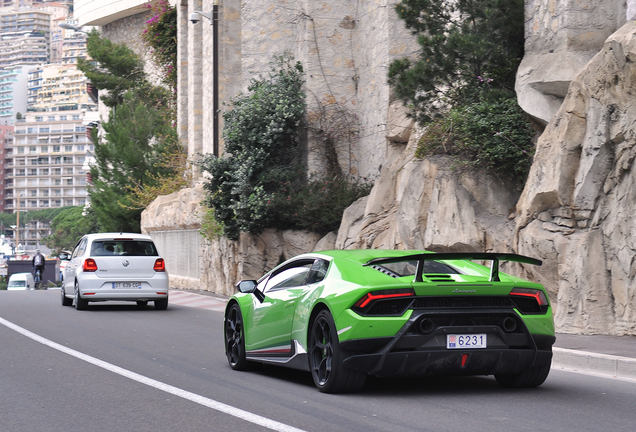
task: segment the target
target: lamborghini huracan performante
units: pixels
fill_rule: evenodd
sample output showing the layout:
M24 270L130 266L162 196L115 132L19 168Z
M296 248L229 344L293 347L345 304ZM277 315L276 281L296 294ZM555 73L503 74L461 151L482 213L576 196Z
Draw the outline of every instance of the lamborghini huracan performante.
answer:
M246 370L261 362L309 371L317 388L322 392L333 393L360 391L367 376L476 375L493 375L500 385L514 388L539 386L545 381L550 370L555 335L551 305L546 291L541 285L499 272L500 260L541 266L541 261L521 255L497 253L434 253L423 251L373 250L336 250L299 255L279 265L258 280L244 280L237 284L238 292L229 299L225 312L224 327L225 352L231 369ZM473 261L491 263L490 268Z

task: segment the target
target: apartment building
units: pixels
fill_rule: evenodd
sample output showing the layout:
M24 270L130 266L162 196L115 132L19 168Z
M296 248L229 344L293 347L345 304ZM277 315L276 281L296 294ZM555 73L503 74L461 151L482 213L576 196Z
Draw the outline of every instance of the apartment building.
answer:
M13 125L16 118L20 112L20 116L26 112L27 106L27 90L28 72L31 66L27 65L14 65L5 67L0 69L0 124L7 125Z

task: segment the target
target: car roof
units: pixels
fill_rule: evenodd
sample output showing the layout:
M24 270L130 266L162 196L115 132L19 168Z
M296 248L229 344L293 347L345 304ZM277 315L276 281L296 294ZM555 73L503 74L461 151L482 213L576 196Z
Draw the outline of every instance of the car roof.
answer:
M122 240L126 239L141 240L148 240L152 241L152 238L148 235L136 233L114 232L109 232L105 233L93 233L83 236L89 240Z
M312 253L306 255L323 255L332 258L347 260L357 263L364 264L372 259L381 258L389 258L414 255L414 254L433 253L428 251L420 250L401 250L379 249L351 249L349 250L329 250Z

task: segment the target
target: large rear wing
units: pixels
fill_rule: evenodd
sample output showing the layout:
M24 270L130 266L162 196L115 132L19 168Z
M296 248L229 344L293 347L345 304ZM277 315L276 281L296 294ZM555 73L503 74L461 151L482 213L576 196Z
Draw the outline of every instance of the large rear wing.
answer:
M478 260L491 261L490 277L488 281L495 282L499 282L499 261L509 261L540 266L542 265L542 261L534 258L516 254L467 252L468 253L422 253L397 257L383 258L377 258L369 260L364 266L377 265L401 262L410 261L418 261L414 282L423 282L422 273L423 275L424 262L428 260L440 261L453 260Z

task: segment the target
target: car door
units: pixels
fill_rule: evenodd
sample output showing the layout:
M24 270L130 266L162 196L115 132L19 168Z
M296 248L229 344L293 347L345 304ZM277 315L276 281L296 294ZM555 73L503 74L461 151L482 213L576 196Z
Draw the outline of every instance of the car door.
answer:
M283 268L279 269L260 284L265 297L263 303L254 298L253 310L246 334L246 347L248 351L257 349L262 350L266 354L271 353L284 354L291 351L291 332L296 306L299 298L307 288L306 282L314 259L303 259L289 264Z
M87 243L87 238L82 238L78 243L74 249L71 255L70 260L66 266L64 273L63 282L65 293L69 295L74 292L75 275L78 268L81 269L83 256Z

